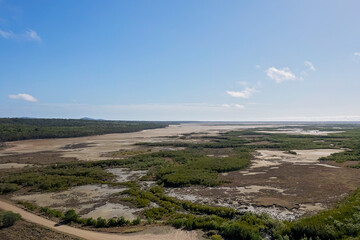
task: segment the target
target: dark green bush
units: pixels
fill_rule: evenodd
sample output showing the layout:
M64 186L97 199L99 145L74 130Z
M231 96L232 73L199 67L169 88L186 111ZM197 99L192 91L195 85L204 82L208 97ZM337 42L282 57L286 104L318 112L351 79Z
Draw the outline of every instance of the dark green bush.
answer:
M10 211L8 211L4 212L0 211L0 228L4 228L12 226L16 221L21 219L21 216L18 214L14 213Z
M107 224L107 223L106 219L104 219L100 217L98 217L96 221L95 227L97 228L101 228L109 226Z
M18 190L18 186L16 184L8 183L0 183L0 195L3 194L5 194L13 192Z
M33 211L37 208L35 205L29 202L23 201L17 201L18 204L20 204L25 207L25 208L30 210Z
M138 217L132 221L131 224L134 225L139 225L141 223L141 219Z
M54 209L50 209L49 207L41 207L40 210L40 212L42 212L46 215L50 217L52 217L63 218L64 216L62 212Z
M76 210L71 209L67 211L64 215L63 220L67 223L76 222L80 221L79 220L78 214L74 211Z

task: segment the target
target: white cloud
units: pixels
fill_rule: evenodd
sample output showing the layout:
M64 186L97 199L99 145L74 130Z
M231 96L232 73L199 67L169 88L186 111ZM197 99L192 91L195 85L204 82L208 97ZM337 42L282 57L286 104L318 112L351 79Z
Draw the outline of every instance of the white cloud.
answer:
M9 95L9 98L14 99L20 99L31 102L37 102L37 99L32 96L28 94L22 93L18 93L20 94L13 95Z
M223 107L227 109L245 109L245 106L240 104L222 104L222 108Z
M246 107L244 105L236 104L233 106L238 109L243 109Z
M276 81L276 83L280 83L285 81L298 80L298 79L301 80L300 78L297 78L295 74L291 72L292 71L288 68L278 69L274 67L273 67L266 69L266 73L269 78Z
M230 108L232 107L228 104L223 104L221 105L225 108Z
M14 33L10 32L8 32L0 30L0 36L6 39L14 38Z
M250 88L246 87L243 91L226 91L227 94L233 97L240 98L247 98L251 97L254 93L259 92L254 88Z
M360 57L360 52L354 52L354 55Z
M37 33L37 32L31 29L29 29L24 33L20 34L16 34L10 31L4 31L0 29L0 36L6 39L22 40L31 41L41 42L42 41L40 37Z
M38 34L37 33L37 32L31 29L28 29L25 34L26 39L30 41L35 41L40 42L42 41Z
M256 69L260 69L262 67L260 65L256 65L255 67Z
M307 66L311 71L316 71L316 69L313 64L309 61L305 61L304 63L306 67Z

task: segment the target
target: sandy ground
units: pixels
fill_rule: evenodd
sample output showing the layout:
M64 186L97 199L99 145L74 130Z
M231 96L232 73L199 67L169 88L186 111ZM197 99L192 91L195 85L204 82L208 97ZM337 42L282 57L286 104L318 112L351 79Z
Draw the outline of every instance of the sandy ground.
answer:
M273 127L276 125L221 125L199 124L182 124L178 125L171 125L165 128L153 129L130 133L108 134L95 136L72 138L49 139L26 140L10 142L6 142L7 148L0 150L0 156L6 156L16 154L25 154L39 152L59 152L63 157L74 158L81 160L104 160L109 159L109 157L103 156L110 152L117 151L121 149L127 150L137 148L133 144L140 142L169 141L174 140L168 137L192 133L203 133L207 135L213 135L225 131L240 129L244 129L262 127ZM74 148L68 146L78 146Z
M65 225L60 225L55 222L49 220L26 211L22 209L8 203L4 201L0 200L0 208L7 211L12 211L21 215L24 220L44 226L53 230L65 233L85 239L90 240L146 240L166 240L173 239L171 240L196 239L201 239L198 232L194 231L184 231L171 228L168 228L168 230L157 234L150 232L130 234L119 234L103 233L92 231L84 230L72 227Z

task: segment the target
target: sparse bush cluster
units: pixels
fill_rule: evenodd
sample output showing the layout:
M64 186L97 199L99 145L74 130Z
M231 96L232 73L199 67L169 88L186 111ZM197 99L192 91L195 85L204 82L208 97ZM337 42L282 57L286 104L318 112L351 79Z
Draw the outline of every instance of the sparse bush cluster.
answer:
M15 222L21 219L21 216L18 214L14 213L10 211L0 211L0 228L4 228L12 226Z
M38 207L33 204L29 202L25 201L17 201L18 204L20 204L27 209L33 211L36 209L38 209L36 208Z
M60 218L64 218L64 216L62 212L54 209L52 209L48 207L41 207L40 210L40 212L44 213L46 216L51 217Z
M7 183L0 183L0 195L3 194L5 194L13 192L18 190L18 188L17 184Z
M70 209L64 214L62 219L63 219L65 223L69 223L73 222L85 225L86 226L92 226L97 228L112 227L116 227L133 225L137 225L141 224L141 221L139 217L138 217L132 221L127 220L123 217L106 219L99 217L97 219L89 218L80 218L76 212L72 209Z
M16 173L10 174L8 176L1 179L0 188L8 191L13 191L17 189L17 185L20 185L24 187L30 187L35 190L55 191L59 190L63 190L74 186L90 184L95 183L106 183L112 179L113 175L105 171L99 167L93 167L89 168L77 166L73 164L54 166L39 168L34 168L23 171L21 174ZM5 192L2 190L3 194Z

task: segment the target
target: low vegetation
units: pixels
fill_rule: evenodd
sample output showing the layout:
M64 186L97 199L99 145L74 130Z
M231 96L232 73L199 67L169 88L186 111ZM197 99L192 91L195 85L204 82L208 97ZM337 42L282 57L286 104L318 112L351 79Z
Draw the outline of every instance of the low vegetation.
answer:
M11 226L17 221L21 219L21 216L18 214L14 213L10 211L0 211L0 228L6 228Z
M16 173L9 173L0 178L0 189L5 189L0 192L5 193L16 190L18 186L29 187L33 190L53 191L64 190L70 187L95 183L108 183L113 177L113 175L105 171L100 167L82 167L75 164L66 164L62 165L55 165L48 167L41 167L26 169L20 174Z
M281 236L286 236L290 239L327 239L332 240L339 239L360 238L360 189L358 189L350 196L337 205L334 209L324 211L314 216L305 218L289 223L277 233L277 237L281 240Z

